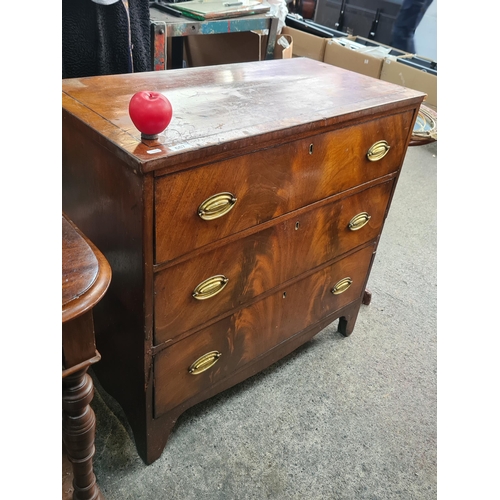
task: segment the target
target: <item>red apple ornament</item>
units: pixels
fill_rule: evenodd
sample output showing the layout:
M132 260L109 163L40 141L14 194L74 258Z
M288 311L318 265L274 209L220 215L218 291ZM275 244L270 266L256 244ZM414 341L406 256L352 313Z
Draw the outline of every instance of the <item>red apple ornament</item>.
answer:
M133 95L129 103L129 114L135 126L141 133L142 139L156 139L159 133L163 132L170 123L172 116L172 107L170 102L162 93L151 91L140 91Z

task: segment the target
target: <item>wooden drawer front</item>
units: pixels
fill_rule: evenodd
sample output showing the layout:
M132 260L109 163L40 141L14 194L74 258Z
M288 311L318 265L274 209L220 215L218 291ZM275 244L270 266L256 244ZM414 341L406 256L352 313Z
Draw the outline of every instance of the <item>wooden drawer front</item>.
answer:
M155 214L156 220L155 239L156 263L165 262L224 237L358 185L396 171L402 163L405 145L412 119L412 112L407 112L316 136L232 159L158 178L155 185ZM232 208L221 216L211 220L204 220L197 214L201 204L219 193L230 193L238 200L233 204L228 200L225 208ZM373 144L384 139L390 146L389 154L377 161L368 161L367 152Z
M376 237L381 229L393 182L389 181L352 196L307 212L242 239L204 253L158 273L155 277L155 343L159 344L203 323L246 302L252 298L340 255ZM213 290L220 292L204 300L194 298L193 293L198 285L213 276L222 276L229 280L225 284L222 278L215 282ZM359 215L359 225L366 224L358 229L349 227L349 222Z
M359 298L364 291L366 277L374 250L374 245L370 245L342 260L253 304L222 320L176 343L157 354L154 361L155 393L155 415L159 416L230 375L246 364L256 359L283 341ZM220 358L207 370L195 375L189 373L190 366L204 355L211 352L217 352L221 354ZM348 277L352 279L352 285L341 294L335 295L331 291L339 281Z

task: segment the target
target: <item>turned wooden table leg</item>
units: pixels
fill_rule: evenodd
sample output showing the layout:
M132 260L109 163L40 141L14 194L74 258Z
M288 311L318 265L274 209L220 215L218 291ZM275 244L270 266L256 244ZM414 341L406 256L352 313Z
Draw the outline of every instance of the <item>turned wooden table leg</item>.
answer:
M365 289L363 297L362 302L364 305L369 305L371 301L372 297L372 293L367 289Z
M86 368L63 378L63 395L62 399L63 415L62 429L63 433L63 440L66 450L68 459L72 465L74 478L73 483L74 490L73 495L73 500L104 500L96 483L96 479L93 469L93 458L95 451L94 443L95 433L95 415L90 405L94 393L93 382Z

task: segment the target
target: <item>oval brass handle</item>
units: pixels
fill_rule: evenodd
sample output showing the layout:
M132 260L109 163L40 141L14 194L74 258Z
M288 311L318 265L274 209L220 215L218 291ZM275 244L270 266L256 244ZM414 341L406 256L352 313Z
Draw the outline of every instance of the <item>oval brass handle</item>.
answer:
M204 300L212 297L216 295L223 290L223 288L228 284L229 279L223 275L216 275L209 278L198 284L192 293L193 297L198 300Z
M344 278L338 282L336 284L331 291L334 295L337 295L345 292L351 285L353 281L350 277L345 277L347 278Z
M360 229L366 225L372 217L366 212L361 212L353 217L350 221L348 225L348 228L352 231L356 231Z
M221 357L222 353L216 351L212 351L205 354L192 363L188 369L188 372L193 375L197 375L207 370L213 366L218 360Z
M201 203L198 209L198 215L204 220L212 220L221 217L230 211L234 206L237 200L237 199L231 192L223 192L211 196Z
M369 149L366 156L369 161L377 161L383 158L389 151L390 147L387 141L381 140L373 144Z

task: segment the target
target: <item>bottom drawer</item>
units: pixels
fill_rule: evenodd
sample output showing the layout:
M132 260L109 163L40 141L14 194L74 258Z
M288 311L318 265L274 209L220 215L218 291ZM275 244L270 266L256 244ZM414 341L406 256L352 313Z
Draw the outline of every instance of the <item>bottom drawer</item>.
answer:
M291 285L180 341L158 353L154 359L155 395L155 417L159 416L227 377L287 339L359 298L364 291L366 278L375 246L371 245ZM337 293L332 293L335 286L340 283Z

